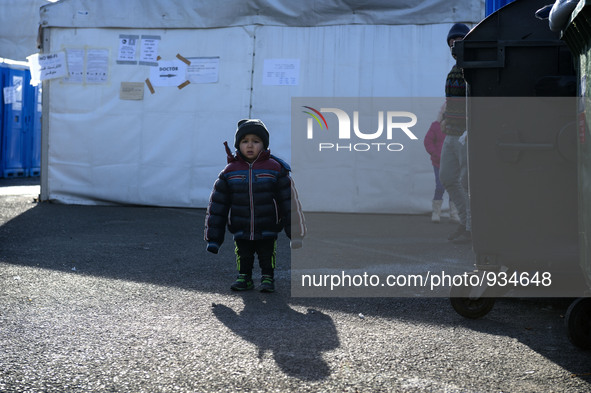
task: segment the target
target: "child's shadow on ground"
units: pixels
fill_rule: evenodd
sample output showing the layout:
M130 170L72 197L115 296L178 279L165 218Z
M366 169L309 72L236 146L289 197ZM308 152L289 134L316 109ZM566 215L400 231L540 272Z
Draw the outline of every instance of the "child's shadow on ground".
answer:
M328 315L309 309L307 313L301 313L290 308L283 298L272 294L251 293L244 293L243 301L245 305L243 310L238 313L226 306L219 304L214 306L213 313L219 320L236 334L247 341L257 345L259 352L259 359L263 358L265 352L270 351L276 363L285 374L304 380L321 380L327 378L330 374L330 368L322 357L322 353L339 347L339 341L337 331L333 321Z

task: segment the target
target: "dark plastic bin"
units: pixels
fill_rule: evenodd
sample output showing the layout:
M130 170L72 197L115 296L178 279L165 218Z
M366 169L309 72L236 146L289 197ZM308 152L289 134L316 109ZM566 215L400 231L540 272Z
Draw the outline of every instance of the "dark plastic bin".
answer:
M496 287L481 296L498 296L509 291L536 296L578 296L583 287L578 259L577 206L576 127L573 117L576 106L576 76L570 51L557 34L549 30L548 22L535 18L535 12L547 4L547 0L516 0L483 20L461 41L457 41L453 51L469 85L468 114L468 158L473 247L476 257L476 266L479 271L497 271L506 269L510 272L527 273L529 277L537 272L552 274L552 289L540 285Z
M587 0L579 2L571 17L571 21L563 33L563 39L568 45L574 56L577 69L579 92L580 99L577 112L578 128L577 148L578 158L578 192L580 261L580 265L589 288L591 288L591 136L589 131L591 116L591 101L589 97L591 89L591 1ZM586 349L591 349L591 299L589 293L572 303L567 312L565 320L567 325L570 340L576 345Z

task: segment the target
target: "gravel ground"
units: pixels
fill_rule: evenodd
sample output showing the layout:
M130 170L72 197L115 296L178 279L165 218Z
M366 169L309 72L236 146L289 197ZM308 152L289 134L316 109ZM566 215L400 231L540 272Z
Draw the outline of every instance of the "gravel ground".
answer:
M272 294L231 292L228 288L235 274L232 248L226 243L218 256L206 253L202 236L203 210L123 206L69 206L35 202L35 180L0 181L0 391L7 392L470 392L591 392L591 353L578 349L569 343L564 326L564 315L571 299L499 298L492 311L480 320L467 320L455 313L446 298L295 298L290 295L289 245L285 236L279 239L278 291ZM449 224L431 225L427 216L403 216L400 220L421 229L406 236L441 236L452 228ZM443 240L424 252L456 254L468 262L470 250L450 246Z

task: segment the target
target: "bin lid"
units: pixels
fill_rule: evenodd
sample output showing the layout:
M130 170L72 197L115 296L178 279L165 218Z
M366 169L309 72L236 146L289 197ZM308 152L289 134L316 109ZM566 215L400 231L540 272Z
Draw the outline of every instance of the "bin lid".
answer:
M565 43L560 40L560 34L550 30L547 21L536 18L535 12L547 4L547 0L516 0L490 15L473 28L463 41L457 41L453 49L453 53L457 59L458 66L464 69L465 78L471 86L471 96L537 96L537 87L541 82L546 92L550 91L551 96L572 95L571 81L561 77L574 77L575 71L572 62L572 57ZM552 85L548 91L548 84Z
M468 40L491 41L514 40L531 41L553 39L559 39L559 34L550 30L547 21L536 18L535 13L538 10L548 4L548 0L516 0L504 6L481 21L471 32L466 38Z

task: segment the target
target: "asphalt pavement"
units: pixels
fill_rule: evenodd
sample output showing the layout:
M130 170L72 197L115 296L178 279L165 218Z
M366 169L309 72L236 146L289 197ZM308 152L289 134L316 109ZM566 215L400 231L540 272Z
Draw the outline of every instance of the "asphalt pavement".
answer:
M447 297L340 297L292 296L289 240L284 235L278 241L277 292L233 292L228 288L236 275L233 248L228 239L217 256L206 252L202 238L205 210L132 206L76 206L37 202L38 179L0 179L0 392L462 392L591 392L591 352L574 347L567 338L563 317L572 299L498 298L492 310L480 320L465 319L453 310ZM455 228L453 223L432 224L428 215L387 217L397 240L396 258L411 261L438 258L450 268L459 271L470 268L473 256L468 245L451 245L444 236ZM336 252L353 253L342 244L333 243Z

